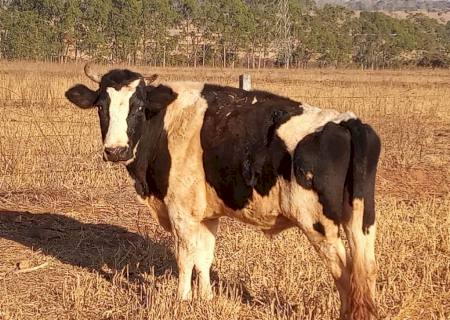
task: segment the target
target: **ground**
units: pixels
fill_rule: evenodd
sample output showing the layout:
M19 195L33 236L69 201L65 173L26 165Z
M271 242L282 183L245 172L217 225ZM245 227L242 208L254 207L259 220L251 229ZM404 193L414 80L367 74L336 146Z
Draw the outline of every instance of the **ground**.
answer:
M140 205L123 168L102 162L100 136L95 111L81 111L67 103L62 93L77 81L95 87L82 73L82 65L60 65L0 62L0 319L330 319L338 317L338 297L330 275L299 230L291 229L270 239L253 228L228 219L222 219L212 274L217 295L210 303L194 299L191 303L180 303L175 299L177 275L171 236L155 223L144 206ZM251 71L254 89L265 89L318 106L352 111L374 126L381 136L383 149L378 178L376 199L378 220L377 256L379 267L377 287L380 319L450 319L450 146L450 72L434 70L367 71L355 70L266 70ZM162 80L186 79L236 85L243 70L138 68L141 72L159 73Z

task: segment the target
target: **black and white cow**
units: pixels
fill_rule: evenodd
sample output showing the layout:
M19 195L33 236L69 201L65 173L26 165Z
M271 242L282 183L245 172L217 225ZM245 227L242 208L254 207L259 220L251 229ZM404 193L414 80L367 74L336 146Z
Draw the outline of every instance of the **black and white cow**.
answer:
M352 112L342 113L332 110L323 110L266 92L258 91L247 92L236 88L193 82L176 82L151 85L156 76L148 78L128 70L112 70L102 76L95 74L87 64L85 71L88 77L100 85L95 91L79 84L68 90L65 97L81 108L97 107L104 146L104 160L124 163L135 182L135 188L141 200L148 205L154 218L166 229L172 231L176 239L176 255L179 272L178 296L188 300L191 296L191 277L194 266L199 274L199 292L203 298L212 298L209 272L213 261L215 240L219 216L229 216L259 227L265 232L274 233L297 225L306 235L332 274L341 297L341 318L346 319L369 319L375 315L375 292L376 264L374 252L375 232L374 190L376 169L380 151L380 140L371 127L362 123ZM345 230L351 251L348 255L339 234L340 225Z

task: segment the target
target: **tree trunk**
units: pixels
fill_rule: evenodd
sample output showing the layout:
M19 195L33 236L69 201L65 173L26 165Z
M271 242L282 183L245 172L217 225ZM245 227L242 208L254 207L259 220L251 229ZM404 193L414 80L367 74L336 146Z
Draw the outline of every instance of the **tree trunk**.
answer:
M154 54L153 57L153 63L156 68L157 66L157 54ZM155 45L155 52L157 53L159 50L159 46L158 44L160 43L156 42Z
M164 43L163 50L163 66L165 69L166 65L166 46Z
M266 57L267 53L265 49L264 51L263 58L263 66L264 70L266 67Z
M252 69L255 69L255 47L256 46L252 45L251 56L252 54Z
M198 67L197 66L197 61L198 45L198 40L196 36L195 35L193 42L195 43L194 50L194 68Z
M262 49L260 49L258 55L258 69L262 68L261 67L261 61Z
M206 48L206 47L205 43L203 43L203 47L202 58L202 67L206 66L205 65Z
M224 41L223 48L223 68L226 68L226 48L225 43Z
M186 24L186 64L188 68L190 65L190 61L189 44L189 29L190 23L189 19L187 19Z
M75 41L75 62L78 62L78 43L79 42Z

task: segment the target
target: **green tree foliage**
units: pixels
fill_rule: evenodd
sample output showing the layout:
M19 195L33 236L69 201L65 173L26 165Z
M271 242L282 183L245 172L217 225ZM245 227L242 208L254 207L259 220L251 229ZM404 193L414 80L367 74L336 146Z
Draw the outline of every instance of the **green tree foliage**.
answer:
M1 47L3 56L10 59L43 59L52 55L53 54L52 49L47 46L51 41L51 34L46 27L46 24L42 21L37 13L33 11L23 11L19 12L14 10L2 19L5 30L2 35Z
M264 64L265 58L269 53L272 44L276 38L276 30L273 28L276 23L276 2L269 0L249 0L247 3L251 16L253 26L249 31L248 37L249 37L247 45L249 50L247 62L247 66L249 66L261 68Z
M249 42L251 33L254 26L254 21L249 9L245 2L241 0L211 0L204 8L203 14L208 17L207 25L208 31L215 35L217 43L222 48L222 63L225 68L229 63L234 64L239 49L246 48Z
M359 21L359 33L355 34L354 42L356 51L355 54L355 61L365 67L376 67L374 66L389 67L394 63L393 59L397 57L401 50L413 46L408 41L410 38L400 21L379 12L362 12Z
M75 35L76 45L76 58L78 55L78 51L85 54L95 60L101 60L110 57L109 45L107 41L110 39L108 27L108 23L112 6L111 0L79 0L79 15L73 31Z
M6 0L0 2L0 57L8 59L24 59L47 60L63 62L69 60L88 59L97 61L139 63L164 66L169 65L181 65L192 66L207 65L228 67L237 65L255 68L277 65L286 67L327 66L359 66L365 68L388 68L409 65L429 67L445 67L450 65L450 23L443 24L423 14L413 14L404 19L397 19L380 12L354 12L339 6L316 7L313 0Z
M160 65L165 66L166 62L170 61L168 52L172 52L176 46L176 39L170 36L170 32L174 27L179 13L172 9L172 3L168 0L142 0L142 6L141 25L142 33L142 53L144 58L144 62L148 64Z
M106 31L108 35L107 39L113 44L111 47L111 56L113 61L124 61L136 63L136 60L139 48L140 41L139 40L141 32L140 22L139 18L142 12L142 1L138 0L112 0L112 7L109 13L108 22Z
M314 57L310 54L308 59L315 58L321 66L330 66L349 65L352 61L352 45L353 35L358 26L356 20L352 12L342 7L338 7L327 5L320 9L317 9L308 22L308 29L303 35L303 41L298 48L300 57L306 53L315 53ZM308 56L302 58L305 60Z

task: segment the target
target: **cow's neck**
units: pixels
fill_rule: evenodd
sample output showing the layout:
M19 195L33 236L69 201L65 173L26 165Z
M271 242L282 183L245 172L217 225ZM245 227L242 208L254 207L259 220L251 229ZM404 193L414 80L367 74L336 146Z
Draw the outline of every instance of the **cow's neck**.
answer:
M168 148L167 133L164 127L164 123L167 107L170 103L176 99L176 95L165 86L159 86L152 90L148 97L147 106L153 113L150 119L146 121L136 153L135 160L127 166L128 172L135 181L135 188L139 195L144 198L150 195L153 195L159 198L163 198L167 190L168 178L168 173L171 163Z

